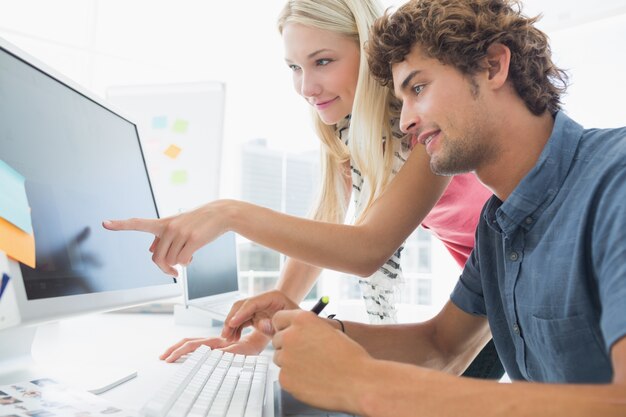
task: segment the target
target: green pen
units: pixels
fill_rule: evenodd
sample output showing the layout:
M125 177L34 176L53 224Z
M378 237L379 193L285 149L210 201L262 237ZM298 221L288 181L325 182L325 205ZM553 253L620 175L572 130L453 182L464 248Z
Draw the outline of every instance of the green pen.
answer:
M327 296L322 296L319 300L313 307L311 311L317 315L326 307L329 302L329 297Z

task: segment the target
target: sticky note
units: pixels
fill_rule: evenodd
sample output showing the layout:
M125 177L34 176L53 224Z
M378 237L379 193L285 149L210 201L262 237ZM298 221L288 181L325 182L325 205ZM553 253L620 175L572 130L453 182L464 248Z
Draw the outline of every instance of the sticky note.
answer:
M167 117L165 116L154 116L152 120L152 128L155 129L165 129L167 126Z
M186 133L186 132L188 128L188 121L181 119L177 119L174 123L171 130L177 133Z
M188 180L187 170L178 170L173 172L172 173L171 178L171 182L174 184L183 184L187 182Z
M169 157L173 159L176 159L182 150L181 148L177 146L172 144L166 149L164 153Z
M3 218L28 233L33 232L30 214L30 209L27 198L25 187L25 178L3 161L0 159L0 218Z
M29 234L18 228L4 219L0 218L0 251L4 252L9 256L35 269L35 242L33 234Z

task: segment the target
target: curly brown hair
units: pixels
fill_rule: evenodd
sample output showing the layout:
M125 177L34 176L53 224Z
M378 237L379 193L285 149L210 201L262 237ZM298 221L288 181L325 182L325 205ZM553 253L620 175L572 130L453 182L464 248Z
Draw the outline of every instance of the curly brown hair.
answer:
M509 80L530 111L538 116L548 109L553 115L561 108L561 96L566 90L568 77L564 70L558 68L553 62L547 36L533 25L540 17L529 18L522 14L520 2L512 0L412 0L391 14L387 13L376 21L372 28L367 49L369 66L373 76L385 85L392 85L392 65L403 61L414 45L418 45L427 56L437 59L444 64L451 65L470 77L484 69L482 64L490 46L498 42L506 46L511 50Z

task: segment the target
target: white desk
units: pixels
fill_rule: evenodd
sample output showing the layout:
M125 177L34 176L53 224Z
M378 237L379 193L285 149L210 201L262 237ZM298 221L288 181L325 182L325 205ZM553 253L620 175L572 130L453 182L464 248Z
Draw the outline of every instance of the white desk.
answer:
M81 317L39 327L33 347L33 356L40 365L47 366L72 362L102 369L107 366L116 367L129 367L137 370L138 376L100 395L113 404L131 411L137 410L179 369L180 363L168 364L158 359L159 355L168 347L185 337L206 337L219 334L221 328L212 327L181 325L175 323L173 315L165 314L121 314L114 313ZM318 416L347 416L342 414L313 409L302 405L302 415L307 417ZM273 363L270 367L270 379L275 382L279 370ZM269 402L266 411L270 416L274 407ZM268 394L273 399L273 384L270 384ZM300 409L301 405L296 405L298 413ZM288 414L293 417L301 414ZM271 355L271 351L263 353Z
M33 346L33 357L42 367L56 366L60 364L75 363L84 368L106 369L108 367L119 367L137 370L138 376L100 395L115 405L129 409L137 410L178 370L180 363L168 364L158 359L159 355L168 347L185 337L205 337L218 334L222 329L196 326L183 326L175 324L173 316L168 314L121 314L114 313L87 316L46 325L39 328Z

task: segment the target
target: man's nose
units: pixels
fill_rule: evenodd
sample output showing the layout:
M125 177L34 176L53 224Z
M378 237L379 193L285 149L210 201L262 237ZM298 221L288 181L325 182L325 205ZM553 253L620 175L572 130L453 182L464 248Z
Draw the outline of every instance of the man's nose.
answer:
M418 128L421 121L416 111L413 110L404 104L403 104L400 117L400 128L403 133L408 134L415 134Z

